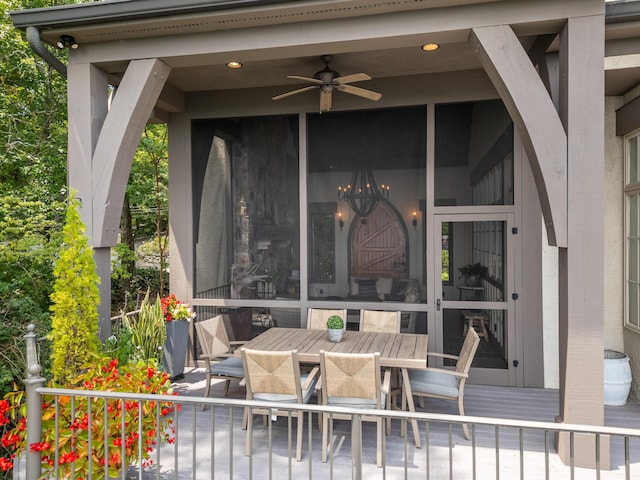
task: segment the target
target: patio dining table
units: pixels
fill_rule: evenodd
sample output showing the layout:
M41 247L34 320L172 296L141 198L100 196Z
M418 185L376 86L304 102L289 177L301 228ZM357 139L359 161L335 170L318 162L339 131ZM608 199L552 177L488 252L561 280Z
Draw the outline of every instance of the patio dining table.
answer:
M321 330L272 327L245 344L243 348L261 350L276 351L297 350L299 362L307 364L320 364L320 351L324 351L344 353L371 353L378 352L380 356L380 365L387 368L410 369L426 368L428 335L424 334L389 333L353 331L346 330L342 342L330 342L327 337L327 330ZM413 421L412 425L416 447L421 446L417 423ZM240 351L236 351L236 355L240 355ZM407 375L399 376L404 379Z

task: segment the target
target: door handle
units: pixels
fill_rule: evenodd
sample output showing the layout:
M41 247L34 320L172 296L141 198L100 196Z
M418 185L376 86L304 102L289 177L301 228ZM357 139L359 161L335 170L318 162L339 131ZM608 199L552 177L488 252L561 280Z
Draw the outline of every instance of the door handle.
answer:
M440 311L441 309L441 301L439 297L436 301L436 307L437 311Z

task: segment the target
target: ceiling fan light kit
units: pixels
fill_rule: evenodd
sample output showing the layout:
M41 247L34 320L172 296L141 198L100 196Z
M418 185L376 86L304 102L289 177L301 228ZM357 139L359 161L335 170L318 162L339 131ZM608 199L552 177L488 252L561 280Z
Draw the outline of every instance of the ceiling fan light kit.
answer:
M330 111L332 104L332 93L334 89L375 101L379 100L383 96L379 93L351 85L349 83L370 80L370 76L364 73L359 73L341 76L340 73L328 67L332 59L332 55L323 55L321 58L325 65L324 69L317 72L311 77L290 75L286 78L302 80L313 84L311 85L281 94L273 97L273 100L278 100L296 94L315 89L319 89L320 93L320 113Z

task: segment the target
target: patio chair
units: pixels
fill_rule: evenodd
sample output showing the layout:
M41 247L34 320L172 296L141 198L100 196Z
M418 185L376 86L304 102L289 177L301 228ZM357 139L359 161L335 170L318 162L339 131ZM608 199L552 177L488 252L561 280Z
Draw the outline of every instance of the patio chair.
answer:
M195 322L195 326L198 342L202 351L200 358L205 361L206 373L206 384L204 396L208 398L211 385L213 379L225 379L224 396L227 396L230 382L231 379L243 380L244 376L241 358L234 356L233 350L246 342L240 341L230 342L224 324L223 316L219 315L218 316L199 322ZM202 404L202 410L206 406Z
M387 396L390 385L390 372L386 369L381 383L380 353L362 354L335 353L320 351L320 366L322 386L321 391L322 404L327 405L345 407L353 409L384 409L387 403ZM351 420L351 414L322 414L322 462L327 462L327 451L330 419L344 419ZM362 416L363 421L375 421L377 425L377 449L376 462L378 467L382 467L382 452L383 418L378 416Z
M404 380L403 385L402 404L404 409L408 401L409 411L415 411L413 396L418 396L420 400L420 406L424 409L423 397L439 398L458 401L459 414L464 416L464 386L480 340L479 336L474 328L468 328L459 356L435 353L430 353L426 355L456 360L455 370L451 369L429 367L418 370L409 370L403 369ZM463 424L464 436L468 441L470 437L467 425Z
M400 333L401 311L383 311L360 309L360 314L359 331L374 332Z
M286 351L270 351L254 350L242 348L241 352L243 365L246 373L245 379L247 400L268 401L280 403L308 403L313 392L318 378L318 368L313 369L310 373L301 373L296 350ZM297 437L296 460L301 461L302 442L303 438L304 412L294 410L290 411L248 407L244 410L247 429L245 455L250 456L252 452L253 415L257 414L265 416L265 424L267 416L291 416L297 418Z
M327 329L327 321L330 316L337 315L342 317L346 327L347 319L347 309L327 309L309 308L307 318L307 329Z

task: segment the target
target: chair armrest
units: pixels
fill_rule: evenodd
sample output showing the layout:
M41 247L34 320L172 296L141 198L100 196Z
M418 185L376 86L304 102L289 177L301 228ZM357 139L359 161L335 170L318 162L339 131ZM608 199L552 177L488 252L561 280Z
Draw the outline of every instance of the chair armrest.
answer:
M304 385L303 384L303 389L308 389L311 382L315 379L319 377L320 373L319 367L314 367L309 373Z
M248 343L248 340L244 340L246 341L230 341L229 343L231 347L232 351L234 351L240 347Z
M457 372L456 370L451 370L447 369L430 367L426 367L426 368L419 369L419 371L428 371L445 374L455 376L461 378L468 378L469 374L461 372Z
M383 380L382 385L382 392L386 394L389 394L391 390L391 369L385 369L384 372Z
M458 360L459 356L455 355L441 353L435 352L427 352L427 356L431 356L436 357L450 359L454 360Z
M236 356L235 354L230 352L231 353L210 354L200 354L200 359L209 360L214 360L222 358L228 358Z

